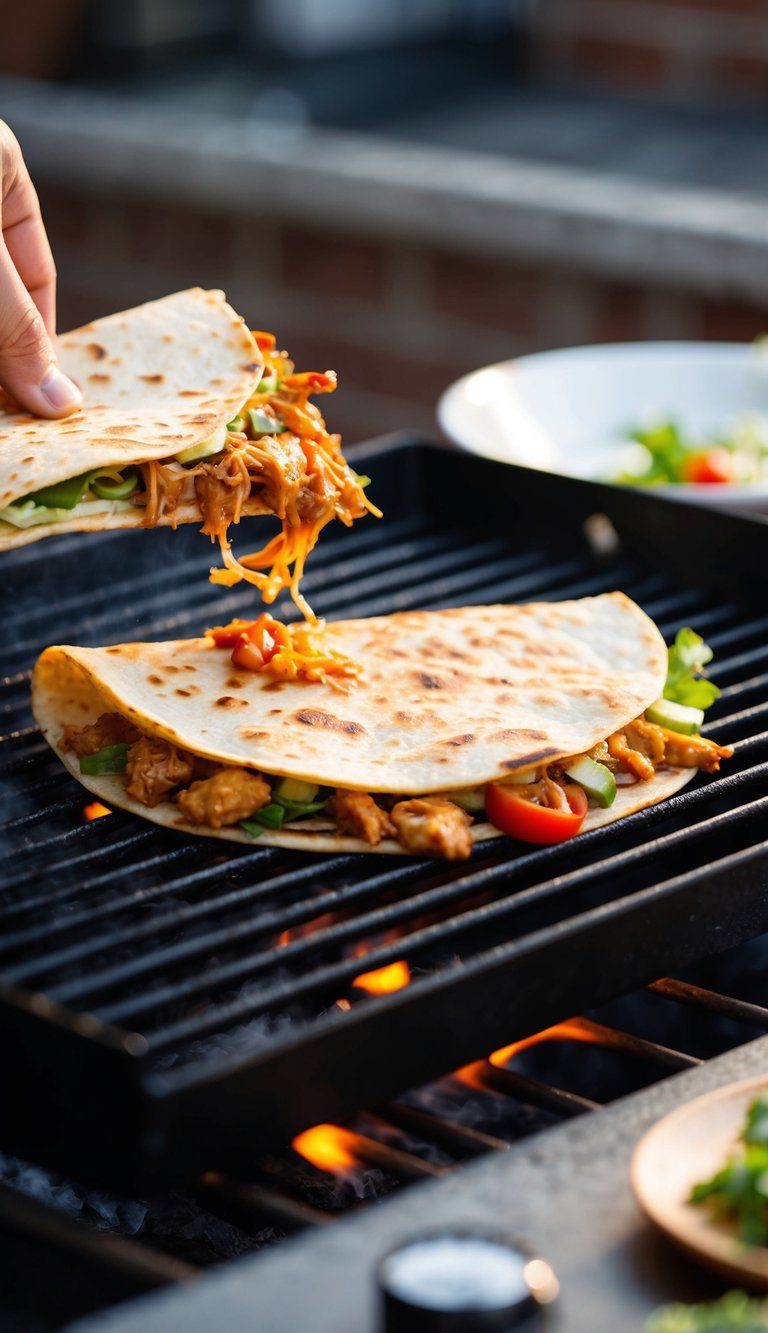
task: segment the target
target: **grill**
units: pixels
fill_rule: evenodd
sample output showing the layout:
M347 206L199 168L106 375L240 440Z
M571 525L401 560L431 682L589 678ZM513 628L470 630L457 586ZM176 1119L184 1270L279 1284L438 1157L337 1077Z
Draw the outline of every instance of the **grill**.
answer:
M8 637L0 759L7 812L0 906L0 1056L7 1074L0 1097L0 1135L5 1145L84 1177L135 1189L139 1180L188 1179L203 1169L246 1171L256 1152L320 1121L336 1120L485 1055L488 1051L768 929L768 859L765 854L768 686L765 600L768 530L764 524L461 455L399 436L358 451L355 464L371 472L385 521L324 537L304 585L317 612L334 617L495 601L551 600L622 588L646 609L667 637L689 622L712 643L721 695L707 733L739 746L718 779L696 779L673 799L558 847L526 849L505 840L482 844L465 865L345 856L319 858L185 838L118 813L87 824L82 817L87 798L36 734L28 710L28 671L45 644L181 636L251 609L247 590L223 594L206 585L207 552L190 529L50 540L4 558ZM371 996L354 984L357 976L405 959L411 983L395 993Z

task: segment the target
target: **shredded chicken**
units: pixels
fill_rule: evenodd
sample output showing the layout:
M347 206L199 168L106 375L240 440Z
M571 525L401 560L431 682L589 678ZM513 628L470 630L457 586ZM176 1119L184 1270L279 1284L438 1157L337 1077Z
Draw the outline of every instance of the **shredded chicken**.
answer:
M64 727L63 744L64 749L73 751L79 756L91 755L108 746L124 743L133 744L141 734L129 721L116 712L102 713L94 723L83 726L68 724Z
M328 808L336 815L337 833L363 838L370 846L377 846L384 837L396 837L396 829L389 816L374 800L370 794L344 789L338 789Z
M650 780L654 776L656 765L663 762L665 749L664 738L660 728L642 718L638 718L624 728L610 736L607 741L609 754L638 779L642 781Z
M438 798L418 798L399 802L392 809L391 818L396 828L399 840L408 851L440 856L448 860L469 858L472 850L472 841L470 830L472 819L466 812L452 802Z
M194 481L195 491L203 521L202 532L214 539L226 531L230 524L239 522L243 504L250 494L251 480L243 447L231 447L214 462L206 462L197 469Z
M698 735L685 736L663 728L657 728L662 732L665 742L665 762L671 766L690 767L698 768L710 773L718 771L720 758L729 759L733 754L733 748L719 745L711 740Z
M190 472L175 460L150 460L140 465L144 483L144 494L135 497L139 502L143 497L145 504L144 524L154 527L163 516L173 517L181 500L192 498L189 493L191 486Z
M194 824L206 824L215 829L238 824L270 802L271 792L269 785L260 775L239 767L226 767L219 770L206 780L194 782L191 786L178 794L176 801L180 811L185 818Z
M657 765L701 768L708 772L718 771L720 758L730 758L734 750L697 735L685 736L640 717L607 739L609 754L637 778L643 781L653 778Z
M129 750L125 774L125 789L127 794L143 804L152 807L165 800L172 790L191 781L194 769L194 758L164 740L142 736Z

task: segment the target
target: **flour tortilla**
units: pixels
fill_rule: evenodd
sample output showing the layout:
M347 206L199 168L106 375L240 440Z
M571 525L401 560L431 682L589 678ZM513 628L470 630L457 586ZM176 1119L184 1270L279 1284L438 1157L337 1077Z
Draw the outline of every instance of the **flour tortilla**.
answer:
M616 592L577 601L416 612L328 624L328 645L363 664L363 679L346 695L322 684L275 682L268 674L240 671L232 666L229 651L216 648L210 639L93 648L51 647L38 660L33 679L33 711L44 735L73 775L105 802L182 831L247 843L253 841L240 829L215 830L185 823L172 802L147 809L126 795L121 776L81 776L77 756L60 748L64 725L89 723L105 711L119 711L147 733L224 764L246 765L262 772L365 791L419 796L485 784L536 764L583 753L637 716L662 693L668 661L664 641L652 621L624 594ZM260 843L323 852L353 851L405 853L399 843L386 841L373 850L361 840L336 834L333 823L322 815L277 831L264 830ZM666 769L649 782L620 789L611 808L590 810L583 828L597 827L671 795L693 776L691 769ZM473 824L474 840L499 835L493 825Z
M227 303L222 292L193 288L96 321L60 337L58 350L61 368L78 384L84 396L83 408L71 417L46 421L0 404L0 509L30 493L99 467L127 465L174 455L203 441L233 418L256 387L261 373L262 356L247 326ZM75 517L22 530L0 520L0 551L45 537L72 531L143 526L143 510ZM178 507L173 522L201 521L197 506L190 504ZM244 512L268 512L257 501Z

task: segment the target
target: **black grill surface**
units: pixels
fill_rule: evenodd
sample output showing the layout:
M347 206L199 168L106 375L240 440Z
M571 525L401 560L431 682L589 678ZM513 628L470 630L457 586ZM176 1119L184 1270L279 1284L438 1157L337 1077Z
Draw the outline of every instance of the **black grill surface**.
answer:
M353 856L318 857L188 838L121 813L85 823L86 792L66 774L33 725L28 700L30 669L37 653L51 642L97 643L198 634L207 625L254 609L252 589L223 592L205 582L211 553L195 529L66 537L44 541L3 558L4 624L1 767L4 851L0 882L0 1134L4 1144L77 1173L135 1187L137 1179L188 1175L210 1166L245 1169L265 1145L398 1093L576 1011L767 930L768 686L768 524L476 459L399 436L358 451L386 517L323 535L304 587L317 612L333 617L497 601L557 600L621 588L645 608L669 640L683 623L693 625L715 649L715 677L722 690L706 732L738 748L716 779L697 777L673 799L558 847L530 848L503 839L482 844L468 864ZM355 977L398 959L408 960L412 984L395 994L372 996L354 986ZM245 524L236 546L256 539Z

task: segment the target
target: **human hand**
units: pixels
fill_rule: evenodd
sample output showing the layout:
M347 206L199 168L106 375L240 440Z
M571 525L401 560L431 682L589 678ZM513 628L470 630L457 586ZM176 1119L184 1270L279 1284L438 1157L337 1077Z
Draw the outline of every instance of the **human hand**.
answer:
M46 417L63 417L76 410L83 400L80 391L58 367L52 340L55 336L56 270L41 215L38 199L24 163L19 144L6 124L0 120L0 385L14 401L34 414Z

